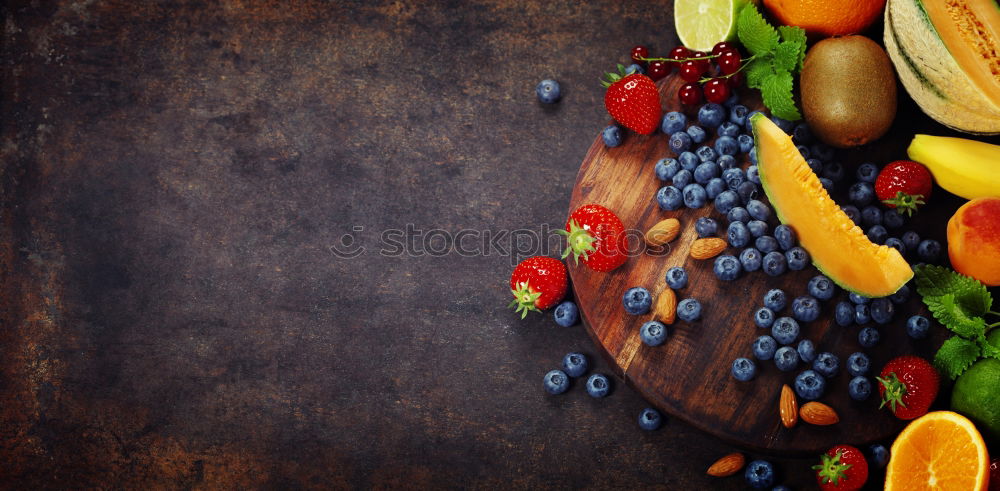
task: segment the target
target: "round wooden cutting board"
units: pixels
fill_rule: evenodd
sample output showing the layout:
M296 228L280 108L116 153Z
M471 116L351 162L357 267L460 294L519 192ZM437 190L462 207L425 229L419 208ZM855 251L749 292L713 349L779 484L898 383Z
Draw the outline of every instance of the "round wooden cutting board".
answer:
M893 322L880 328L881 342L873 349L862 349L856 338L861 326L840 327L833 322L834 304L848 295L842 291L822 305L822 316L812 323L802 323L802 337L814 341L818 352L829 351L838 356L842 364L820 401L832 406L840 416L839 424L822 427L801 423L789 430L781 425L778 406L782 384L793 386L795 376L807 367L781 373L771 361L758 362L758 376L751 382L738 382L729 375L732 361L738 357L752 357L751 345L757 337L768 332L753 325L753 312L762 305L765 292L772 288L783 288L789 299L806 294L806 281L820 273L813 267L771 278L762 272L744 273L736 281L722 282L712 272L713 261L691 260L688 248L696 237L694 222L698 217L711 216L719 223L722 237L728 221L709 204L697 210L660 211L654 195L664 184L655 177L654 164L662 157L675 157L662 133L644 136L628 132L622 146L608 149L598 135L583 161L571 199L570 210L588 203L602 204L618 214L628 229L635 229L629 245L640 249L625 265L610 273L600 273L568 260L570 275L586 329L623 379L660 409L724 440L749 449L783 454L818 453L838 443L862 444L891 437L906 424L879 408L877 389L866 402L854 402L848 395L847 356L861 350L870 356L873 377L892 356L915 353L930 359L945 330L937 328L929 339L913 340L904 333L908 316L925 312L915 291L906 305L898 305ZM666 286L663 275L672 266L684 266L689 274L689 286L676 292L678 299L695 298L704 306L701 320L691 323L678 320L670 327L668 341L657 348L641 343L638 328L654 314L635 316L624 313L621 297L628 288L642 285L656 297ZM837 152L848 173L833 195L837 199L853 181L855 165L867 159L881 164L905 156L905 146L913 132L897 128L873 148ZM641 234L657 222L673 216L681 221L681 232L667 255L641 251ZM673 75L658 83L666 111L681 110L675 93L683 82ZM924 217L940 221L941 227L906 225L892 236L914 227L924 236L940 229L955 205L949 202L940 212L922 212ZM747 96L745 105L761 108L760 100ZM696 110L687 109L689 121L696 120ZM741 155L744 168L750 165L747 156ZM789 306L780 315L791 315ZM778 223L772 217L771 230ZM739 254L730 247L726 253Z

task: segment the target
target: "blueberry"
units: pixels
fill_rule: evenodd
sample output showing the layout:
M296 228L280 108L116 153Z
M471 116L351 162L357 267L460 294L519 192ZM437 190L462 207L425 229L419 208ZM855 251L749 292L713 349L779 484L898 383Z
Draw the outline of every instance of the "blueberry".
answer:
M911 338L918 339L922 339L927 336L930 325L929 320L925 317L921 315L914 315L908 319L906 326L907 333Z
M786 256L777 251L773 251L766 254L765 255L762 262L762 270L768 275L774 277L779 276L785 272L787 268Z
M894 237L886 238L884 245L895 249L900 252L900 254L905 256L906 252L906 247L902 240L898 238Z
M684 187L682 193L684 205L688 208L695 209L700 208L706 204L707 200L707 193L702 185L697 183L692 183Z
M757 165L750 165L746 170L746 176L749 181L755 184L761 184L758 167Z
M736 191L742 183L746 181L746 176L741 168L735 167L725 170L722 174L722 179L730 190Z
M749 181L745 181L739 185L736 191L742 203L745 204L754 199L759 195L757 185Z
M847 371L852 376L866 375L868 373L870 366L870 361L867 355L861 352L857 352L850 354L847 360Z
M735 137L739 136L742 124L739 125L730 121L726 121L721 124L717 129L717 133L720 137L725 136L733 138L735 143ZM720 154L724 154L724 152L718 150Z
M695 144L701 144L707 139L707 135L704 129L700 126L692 125L687 128L687 133L691 140Z
M874 200L875 196L874 189L870 183L864 182L857 182L849 188L848 193L849 201L853 204L859 207L863 207L869 205Z
M866 227L870 227L874 225L882 225L882 211L878 206L870 205L861 209L862 226Z
M702 308L700 303L696 299L688 298L680 301L677 305L676 310L677 308L676 316L682 320L688 322L692 322L700 319Z
M771 289L763 296L763 305L775 312L779 312L784 309L787 303L787 296L781 289Z
M809 159L811 155L811 153L808 147L804 145L796 145L796 148L799 152L803 159Z
M728 213L730 209L731 209L739 204L739 196L734 191L726 190L719 194L714 201L715 210L724 215Z
M756 248L760 250L764 254L779 250L777 241L773 237L765 235L760 237L756 238L755 243Z
M684 151L678 155L677 159L680 164L681 169L684 169L693 172L701 162L701 161L696 154L690 151Z
M810 260L810 256L803 248L796 246L786 251L785 253L788 269L795 271L801 270L808 266Z
M823 275L817 275L809 280L807 287L809 294L820 300L829 300L837 293L837 287L829 278Z
M695 150L695 153L698 157L701 162L715 161L718 155L712 146L706 145L702 145Z
M648 313L652 302L652 298L649 292L645 288L639 287L633 287L626 291L623 297L623 304L626 312L633 315L642 315Z
M871 319L870 314L870 309L868 304L855 304L855 324L864 324L868 323Z
M865 233L870 241L876 244L883 244L888 237L888 233L883 225L878 224L870 227Z
M571 301L564 301L557 306L554 310L554 319L557 324L563 327L569 327L577 323L579 315L577 306Z
M821 397L825 389L825 379L813 370L806 369L795 378L794 388L797 395L801 398L808 400L815 400Z
M643 409L638 418L638 423L641 429L648 431L652 431L658 429L662 424L662 417L659 411L648 406L647 408Z
M689 149L692 144L692 138L687 132L679 131L671 135L669 139L669 147L676 155Z
M727 233L728 243L733 247L742 248L748 245L750 241L750 232L746 225L741 221L733 221L728 226Z
M696 182L703 185L713 178L719 177L721 173L721 169L717 163L710 161L701 164L694 170L694 178Z
M856 305L861 304L867 304L872 300L869 298L853 292L851 292L848 297L851 302Z
M747 117L749 112L748 108L742 105L737 104L737 105L732 106L729 117L729 121L739 127L738 129L741 130L746 126Z
M589 368L589 362L587 358L584 354L576 352L565 354L562 363L563 369L568 376L576 378L583 375Z
M797 237L793 229L787 225L781 224L774 228L774 237L778 242L779 246L783 251L787 251L797 244Z
M739 150L739 144L733 136L721 136L716 139L714 147L716 152L720 155L726 155L733 156L737 154Z
M795 348L788 346L784 346L777 350L774 355L774 361L777 368L781 371L785 371L785 372L794 370L797 366L799 362L799 356Z
M640 338L643 343L649 346L659 346L666 340L667 334L667 327L661 322L653 320L644 323L640 329Z
M561 370L552 370L545 375L543 381L543 388L550 394L557 395L566 392L569 386L569 378L566 373Z
M832 193L834 190L834 181L831 180L825 177L821 177L819 180L822 186L828 193Z
M680 190L673 185L661 187L656 194L656 199L660 208L666 211L670 211L679 209L683 203L683 196Z
M740 153L747 153L751 151L754 147L754 141L751 135L742 134L737 137L737 142L740 148Z
M829 179L834 182L838 182L842 180L844 176L844 169L841 163L837 162L830 162L824 165L822 173L822 177Z
M731 223L736 222L745 223L749 222L750 218L749 214L746 209L740 206L736 206L730 210L727 214L727 221Z
M670 268L665 275L665 281L669 287L675 290L681 289L686 287L688 283L688 275L686 271L683 267L676 266Z
M734 360L731 369L731 373L734 378L740 381L748 381L754 378L756 371L756 366L754 362L748 358L742 357Z
M538 83L535 90L536 91L536 95L539 101L546 104L551 104L557 102L560 98L560 85L555 80L545 79Z
M714 236L718 231L717 223L713 218L707 217L701 217L696 220L695 227L698 237L701 238Z
M698 112L698 120L701 125L710 128L716 128L720 126L726 115L726 111L721 105L712 103L707 103L700 108Z
M795 127L795 123L772 115L770 119L783 131L790 136L793 132Z
M645 71L642 66L636 63L634 63L626 67L624 71L626 75L637 74L645 74Z
M721 193L726 190L726 186L724 181L720 178L713 178L705 185L705 189L709 200L714 200Z
M901 227L905 224L906 218L899 211L894 209L889 209L891 210L886 210L883 214L883 223L887 228L896 229Z
M806 123L801 123L796 125L792 132L793 140L798 144L810 144L813 140L813 136L809 127Z
M909 299L910 295L910 288L904 284L896 292L892 294L888 297L893 304L899 305L905 303Z
M678 189L682 189L689 184L693 182L693 172L683 168L672 178L672 185Z
M655 166L655 172L658 179L665 181L672 179L675 174L681 169L679 163L676 159L670 158L663 158L658 161Z
M814 344L810 340L804 339L798 343L797 347L797 351L801 360L806 363L812 363L816 357L816 353Z
M876 468L883 468L887 465L890 456L889 452L884 445L878 444L874 444L869 447L871 458Z
M747 153L751 163L755 165L758 164L756 149L755 145Z
M767 223L762 221L756 220L751 220L747 225L752 237L757 238L764 236L768 232L768 227Z
M906 247L907 252L912 254L916 252L921 242L921 238L916 232L912 231L907 231L900 237Z
M789 345L793 343L798 339L800 332L799 324L793 319L789 317L779 317L774 322L771 329L772 337L782 345Z
M842 301L837 304L835 310L835 322L840 326L844 327L852 325L855 320L855 310L854 305L846 301Z
M720 167L723 170L734 168L738 168L739 164L734 156L730 155L721 155L717 158L716 162Z
M873 299L870 306L870 312L872 320L879 324L886 324L891 321L894 313L894 305L890 299L884 297L882 298Z
M863 376L856 376L849 381L849 396L856 401L862 401L866 400L870 397L872 389L871 383L869 379Z
M866 327L859 330L858 339L859 343L862 347L871 348L878 344L880 337L880 333L874 328L870 327Z
M727 254L717 256L714 262L713 271L718 279L724 281L731 281L737 279L742 271L742 265L739 259L734 256Z
M586 386L587 393L592 397L597 398L605 397L610 392L611 386L610 380L604 374L593 374L587 379Z
M879 168L874 164L869 162L860 164L856 170L856 176L859 181L874 184L878 174Z
M615 125L610 125L602 130L602 140L607 147L616 147L622 144L622 133L620 128Z
M753 129L751 120L754 115L758 113L763 114L763 111L755 110L748 114L746 120L745 125L745 129L747 133L752 134Z
M938 241L931 239L925 239L919 243L917 250L917 254L920 260L929 263L933 263L937 262L941 251L941 245Z
M761 307L754 313L754 321L757 326L761 328L768 329L772 327L775 319L775 312L766 307Z
M852 205L845 205L841 206L841 210L853 221L855 225L862 226L862 219L861 214L859 210L856 206Z
M771 217L771 209L765 204L758 200L752 199L747 204L746 208L752 218L766 222Z
M817 356L812 366L813 370L826 378L831 378L835 376L839 369L839 360L834 354L827 352L820 352Z
M686 128L687 123L687 119L684 113L674 111L664 114L661 124L661 129L664 134L669 135L682 131Z
M755 340L752 346L752 351L755 358L762 361L771 360L773 357L778 347L776 340L772 336L762 335Z
M749 463L745 472L745 479L751 488L758 489L769 488L774 484L775 476L774 466L769 462L762 460L756 460Z
M744 271L751 272L759 270L762 266L763 255L760 251L751 247L743 250L740 254L739 259Z
M818 176L822 173L823 165L821 161L814 158L805 160L807 164L813 172L815 174Z
M823 161L828 161L832 160L835 156L835 152L833 148L828 145L822 143L818 143L810 146L811 153L819 159Z

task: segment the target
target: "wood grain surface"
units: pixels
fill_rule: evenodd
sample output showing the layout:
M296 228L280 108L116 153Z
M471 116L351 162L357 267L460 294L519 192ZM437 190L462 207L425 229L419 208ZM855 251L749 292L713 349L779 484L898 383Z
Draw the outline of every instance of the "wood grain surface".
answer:
M940 339L913 340L904 333L907 317L923 310L915 293L906 304L898 306L892 322L879 328L882 341L872 350L860 347L856 337L862 326L839 327L833 320L834 305L848 294L841 290L831 301L821 302L821 317L812 323L801 323L801 338L813 340L818 352L829 351L838 356L842 364L838 374L828 382L822 401L832 406L841 416L840 424L824 427L801 424L789 430L781 425L778 406L782 384L793 385L795 376L806 368L804 362L792 372L780 372L772 361L758 362L758 376L751 382L738 382L729 374L732 361L740 356L753 359L751 346L756 337L770 332L754 325L753 312L763 304L763 296L770 288L781 288L788 295L789 307L777 315L790 315L791 299L806 294L806 282L820 272L813 266L772 278L761 271L743 274L733 282L722 282L713 274L713 259L700 261L689 258L689 247L697 237L694 226L697 217L711 216L719 223L720 235L724 237L727 221L710 203L700 209L660 210L654 195L664 183L655 178L654 165L662 157L675 157L662 133L645 136L629 132L622 146L608 149L598 136L581 165L569 210L588 203L600 203L618 213L627 228L635 230L629 245L634 254L625 265L609 274L595 272L582 265L568 265L575 292L588 331L627 383L642 393L651 403L703 430L747 449L791 454L816 453L842 441L862 443L884 439L904 426L886 411L878 411L877 393L866 402L854 402L848 395L847 357L858 350L868 354L876 371L895 355L916 353L928 356L930 347L938 347ZM701 320L689 323L678 319L669 329L668 342L656 348L641 343L639 326L655 317L654 313L636 316L625 313L621 299L626 289L641 285L655 297L666 288L665 273L672 266L683 266L689 273L689 286L676 292L678 299L695 298L704 306ZM838 152L837 157L846 165L846 176L833 193L838 202L846 202L841 195L854 180L856 164L868 160L883 163L895 158L906 158L898 149L911 134L891 135L874 147ZM643 249L641 235L658 221L675 216L681 223L681 231L666 254ZM696 109L681 108L675 93L684 82L673 75L659 82L664 110L685 110L690 122L697 117ZM933 223L946 219L957 205L944 198L920 216ZM760 109L760 99L744 97L746 106ZM889 235L897 236L912 226L908 223ZM744 168L750 165L747 155L738 156ZM724 253L738 255L739 250L729 247ZM779 223L772 216L770 230Z

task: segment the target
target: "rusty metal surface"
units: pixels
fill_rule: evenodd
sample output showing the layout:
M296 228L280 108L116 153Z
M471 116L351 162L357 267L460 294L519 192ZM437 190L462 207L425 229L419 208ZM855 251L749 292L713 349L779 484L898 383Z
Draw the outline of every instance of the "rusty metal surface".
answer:
M702 470L730 447L676 421L651 434L638 430L635 419L645 402L624 386L604 400L590 399L579 383L564 397L545 396L540 377L570 351L596 352L581 328L559 329L546 314L521 322L505 308L511 259L502 255L382 256L376 250L380 232L389 228L502 230L562 222L577 168L594 135L606 122L597 78L639 41L665 50L673 45L671 2L477 1L461 2L157 1L9 1L3 9L0 241L0 484L7 488L357 488L380 487L742 487L741 478L708 482ZM534 100L533 86L545 76L562 80L565 94L561 105L543 108ZM337 259L329 249L354 228L368 252L354 259ZM805 462L781 461L790 483L809 483Z

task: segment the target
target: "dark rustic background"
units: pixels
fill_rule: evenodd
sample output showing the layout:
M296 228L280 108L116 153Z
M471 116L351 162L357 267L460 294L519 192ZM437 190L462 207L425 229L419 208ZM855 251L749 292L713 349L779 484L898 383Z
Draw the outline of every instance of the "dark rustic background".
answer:
M609 372L581 326L559 329L547 314L522 321L505 308L512 259L501 254L384 257L378 253L379 233L388 228L503 230L562 224L579 163L606 120L598 78L639 42L663 53L675 44L670 1L490 1L408 2L79 0L75 1L10 1L3 7L0 280L0 484L16 488L117 487L213 488L410 487L743 487L743 479L709 480L703 470L732 447L674 420L657 432L642 432L635 423L645 401L621 385L606 400L589 399L580 383L560 398L544 394L540 378L570 350L589 352L599 371ZM534 84L548 76L561 80L565 96L559 105L545 108L535 101ZM778 459L783 482L806 488L811 461ZM365 255L339 260L330 250L355 228Z

